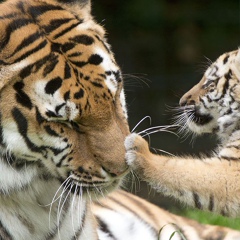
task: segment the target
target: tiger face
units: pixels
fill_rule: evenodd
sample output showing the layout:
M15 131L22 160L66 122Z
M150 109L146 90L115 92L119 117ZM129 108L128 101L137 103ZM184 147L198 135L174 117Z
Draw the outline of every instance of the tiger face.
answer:
M88 1L71 1L67 4L60 0L38 0L18 1L10 0L2 6L0 28L0 74L1 78L0 89L0 100L1 126L0 133L1 155L5 165L18 170L19 174L29 168L29 182L41 176L48 178L55 178L62 182L67 181L88 190L96 188L109 190L117 185L122 177L127 171L127 166L124 160L125 153L124 142L125 137L129 132L121 72L105 39L103 28L95 23L90 14L90 7ZM23 188L24 183L18 186Z
M195 133L199 134L206 133L217 133L221 139L228 135L239 126L240 112L239 114L240 100L240 50L226 53L221 56L208 68L200 82L185 94L180 100L180 105L184 109L187 126Z

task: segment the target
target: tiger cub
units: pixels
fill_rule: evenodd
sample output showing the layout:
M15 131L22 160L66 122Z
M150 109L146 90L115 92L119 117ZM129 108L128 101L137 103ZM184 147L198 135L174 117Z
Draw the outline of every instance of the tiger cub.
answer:
M126 138L125 145L127 151L126 156L127 162L138 175L148 182L157 190L167 196L172 196L186 204L200 209L207 210L229 216L235 217L240 216L240 109L240 50L236 50L222 55L208 68L200 82L180 98L180 108L183 113L180 117L179 124L189 127L189 130L197 134L201 134L208 133L217 135L220 141L217 153L208 158L198 158L190 156L182 157L177 157L151 154L147 142L138 135L134 133Z

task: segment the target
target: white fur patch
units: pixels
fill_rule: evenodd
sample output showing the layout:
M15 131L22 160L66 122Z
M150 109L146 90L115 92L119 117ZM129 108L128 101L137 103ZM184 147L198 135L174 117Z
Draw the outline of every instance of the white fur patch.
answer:
M135 140L138 135L135 133L133 133L126 137L126 138L124 143L126 151L125 157L127 164L131 166L135 161L137 157L136 156L135 152L131 150L134 148L135 144Z

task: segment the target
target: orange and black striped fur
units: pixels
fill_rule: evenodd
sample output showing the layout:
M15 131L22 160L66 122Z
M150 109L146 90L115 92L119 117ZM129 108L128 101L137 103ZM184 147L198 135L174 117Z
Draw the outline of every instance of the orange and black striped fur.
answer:
M236 50L222 55L208 68L200 82L196 85L183 96L180 101L180 112L179 119L177 123L182 126L182 131L191 131L197 134L209 133L218 135L220 143L216 152L210 157L204 157L200 158L188 156L184 157L156 155L151 153L145 140L136 134L131 135L126 139L127 155L127 161L139 175L159 191L176 198L188 205L201 209L210 211L233 217L240 216L240 110L240 50Z
M79 239L83 240L110 239L139 239L136 231L131 231L134 222L125 221L128 231L123 233L113 231L131 212L136 218L132 218L151 239L157 239L157 231L162 223L154 224L146 213L158 209L159 213L154 218L164 219L163 224L170 221L178 223L177 219L181 219L140 200L146 207L128 206L128 199L136 199L132 196L117 192L102 202L90 206L92 199L97 199L115 189L129 170L125 160L124 140L129 133L121 72L106 41L103 28L93 21L90 11L90 2L86 0L10 0L0 4L0 184L0 239L9 240L33 240ZM222 239L232 239L240 233L229 229L217 228L210 235L221 234ZM191 224L191 220L184 220L195 235L202 231L199 223ZM117 219L108 215L109 211L121 214ZM117 198L118 204L112 205L112 198ZM167 234L171 234L175 228L170 228ZM102 216L99 209L107 213ZM214 228L205 226L206 231Z

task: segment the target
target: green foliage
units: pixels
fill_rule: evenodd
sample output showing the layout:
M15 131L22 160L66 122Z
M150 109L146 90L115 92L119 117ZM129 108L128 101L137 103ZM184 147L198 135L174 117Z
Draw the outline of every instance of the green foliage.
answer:
M224 226L238 230L240 230L240 218L236 218L238 219L224 217L219 215L208 212L205 212L197 210L187 210L180 214L193 219L194 219L202 223L207 224L215 225Z

